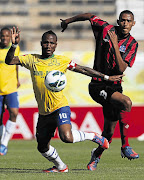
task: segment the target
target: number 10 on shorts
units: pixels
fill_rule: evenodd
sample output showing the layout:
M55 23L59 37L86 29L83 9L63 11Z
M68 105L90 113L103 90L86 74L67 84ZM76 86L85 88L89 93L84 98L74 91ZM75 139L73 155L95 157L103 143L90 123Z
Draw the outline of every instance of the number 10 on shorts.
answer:
M62 119L67 118L67 114L65 113L60 113L59 115L60 119Z

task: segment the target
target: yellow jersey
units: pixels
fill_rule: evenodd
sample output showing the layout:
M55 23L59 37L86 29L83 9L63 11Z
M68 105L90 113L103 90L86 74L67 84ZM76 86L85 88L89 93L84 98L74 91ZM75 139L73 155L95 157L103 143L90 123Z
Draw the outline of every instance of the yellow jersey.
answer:
M9 47L1 49L0 47L0 95L5 95L10 94L17 91L17 80L16 65L10 65L12 66L5 64L5 59L8 51L11 45L10 43ZM15 56L18 56L20 51L20 47L18 46L15 51Z
M68 106L68 102L62 91L58 92L52 92L48 90L45 86L44 81L46 74L50 71L54 70L58 70L64 73L66 72L68 66L71 61L70 59L64 56L60 55L54 55L54 54L50 57L49 58L41 59L41 55L37 54L29 54L27 55L19 56L20 63L26 68L30 70L31 77L33 85L33 88L36 100L38 104L38 106L39 114L44 115L45 115L49 114L58 109L65 106Z

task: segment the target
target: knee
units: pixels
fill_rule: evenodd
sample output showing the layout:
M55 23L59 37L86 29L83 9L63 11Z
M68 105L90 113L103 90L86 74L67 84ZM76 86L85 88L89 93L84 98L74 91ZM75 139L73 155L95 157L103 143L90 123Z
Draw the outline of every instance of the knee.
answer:
M63 142L68 143L73 143L73 137L71 132L68 131L60 134L60 138Z
M131 99L128 97L124 99L124 105L125 109L124 110L128 112L130 112L131 111L132 103Z
M10 113L10 118L12 121L16 121L16 118L18 114L18 109L16 110L11 110Z

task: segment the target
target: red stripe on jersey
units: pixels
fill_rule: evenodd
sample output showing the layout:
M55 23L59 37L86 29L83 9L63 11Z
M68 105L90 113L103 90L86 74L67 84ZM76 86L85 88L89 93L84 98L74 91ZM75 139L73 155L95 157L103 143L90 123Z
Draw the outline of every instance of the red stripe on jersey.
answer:
M134 38L131 36L130 37L130 38L127 44L126 45L126 50L128 47L132 42Z
M92 18L91 19L91 24L94 25L93 23L94 21L97 25L102 26L103 26L103 40L105 38L108 33L108 31L112 29L113 27L114 29L114 26L109 24L105 21L101 20L99 17L95 16Z
M125 48L125 52L122 56L123 60L127 62L130 67L132 67L133 64L135 60L137 49L138 44L132 36L130 36L127 38L122 40L118 43L119 47L124 46L125 46L126 50Z
M128 47L131 43L134 38L131 36L130 37L127 43L126 44L126 50ZM119 47L124 44L125 41L127 41L127 39L122 39L124 40L120 40L119 44L118 42Z
M100 18L96 16L95 16L89 20L91 20L91 22L96 22L97 24L98 20L100 20Z
M131 49L125 58L125 61L128 62L129 62L129 65L131 68L134 63L136 55L137 48L137 44L135 43L134 43L131 48Z
M106 24L108 23L102 20L98 20L97 24L101 26L104 26L102 25Z
M104 21L99 18L100 17L95 16L89 20L91 20L91 22L92 26L94 22L98 25L101 26L107 23L107 22Z
M103 35L103 40L106 36L107 34L108 36L108 31L112 29L114 26L109 24L105 27L104 26Z

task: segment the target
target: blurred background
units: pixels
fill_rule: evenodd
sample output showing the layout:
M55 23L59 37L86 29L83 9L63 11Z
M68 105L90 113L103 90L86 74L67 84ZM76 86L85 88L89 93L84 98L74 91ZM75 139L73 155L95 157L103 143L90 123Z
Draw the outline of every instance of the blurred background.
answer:
M128 68L125 74L123 86L124 88L124 93L132 99L134 108L133 113L133 118L140 121L140 127L137 128L137 133L133 136L136 137L144 134L143 116L144 104L144 35L143 31L144 27L144 0L0 0L0 29L4 26L12 27L13 26L18 26L21 31L21 43L20 41L21 54L36 53L41 53L41 49L40 42L42 34L46 31L51 29L58 35L58 45L55 54L63 54L74 60L76 62L82 65L93 67L94 51L95 45L93 35L89 21L70 24L67 30L63 33L61 32L60 23L60 19L64 19L78 14L87 12L92 13L107 21L111 24L116 25L116 21L121 11L126 9L130 10L134 13L136 24L131 31L131 35L138 41L139 45L138 51L135 63L132 68ZM91 130L92 126L100 132L99 126L102 127L102 126L94 113L97 109L91 110L90 112L90 108L101 107L91 99L88 93L88 83L90 82L90 78L82 75L71 72L67 72L68 83L64 91L72 108L72 121L76 120L80 111L76 112L77 109L82 110L81 114L85 114L83 118L77 126L76 122L74 127L79 128L87 115L91 123L86 122L81 130ZM21 86L18 91L19 92L20 108L19 120L23 117L27 122L27 117L20 111L24 111L24 108L28 108L29 114L31 113L31 118L36 119L37 116L33 112L37 111L37 105L35 101L29 72L20 66L20 78ZM29 129L33 132L34 130ZM101 113L101 111L97 113ZM100 118L102 118L101 114Z

